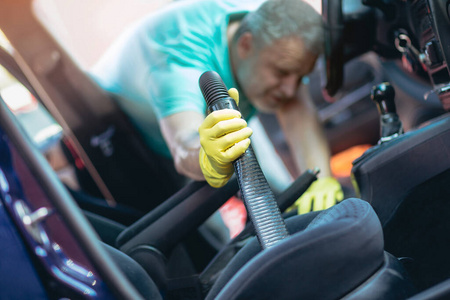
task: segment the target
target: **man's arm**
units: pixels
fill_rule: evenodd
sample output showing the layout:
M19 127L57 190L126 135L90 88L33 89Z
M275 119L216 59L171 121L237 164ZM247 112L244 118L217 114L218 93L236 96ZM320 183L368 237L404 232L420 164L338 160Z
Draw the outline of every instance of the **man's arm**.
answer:
M299 170L299 172L303 172L308 168L320 167L319 177L295 203L293 207L297 208L299 214L325 209L342 200L344 196L339 182L331 176L330 159L330 153L327 140L306 86L302 86L296 100L286 104L277 114L280 123L286 137L287 142Z
M193 111L187 111L174 114L160 120L160 125L161 131L173 157L175 166L178 172L195 180L206 180L212 187L220 187L226 184L233 172L232 162L244 153L250 144L251 129L247 127L246 121L242 119L239 111L227 109L214 111L205 118L203 114ZM239 104L239 95L237 89L231 88L229 91L230 96Z
M321 124L318 117L314 104L310 96L306 85L302 85L298 93L298 98L289 102L276 112L277 118L285 136L289 148L297 167L298 172L297 176L302 172L309 168L320 167L319 177L327 177L331 176L330 161L330 152L327 140Z
M162 134L170 150L177 171L181 174L195 180L203 180L205 179L200 168L199 161L200 140L199 139L198 129L205 118L203 114L193 111L186 111L171 115L160 120L160 126Z

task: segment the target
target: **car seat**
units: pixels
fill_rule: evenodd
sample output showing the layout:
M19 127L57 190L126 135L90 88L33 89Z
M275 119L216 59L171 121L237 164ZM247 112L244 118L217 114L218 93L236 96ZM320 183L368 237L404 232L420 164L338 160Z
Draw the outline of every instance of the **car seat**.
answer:
M271 248L263 250L255 237L243 247L224 270L211 289L204 296L193 292L192 288L172 291L165 296L171 299L199 299L203 297L207 299L359 299L404 299L413 294L415 290L402 265L396 258L383 250L383 235L380 223L374 211L368 203L359 199L354 198L345 200L341 203L320 213L311 222L311 217L307 215L296 216L286 220L287 228L292 235ZM140 290L149 280L148 275L137 278L134 274L138 272L142 275L141 266L134 264L121 264L129 270L125 272ZM127 256L113 248L116 257ZM146 295L154 294L147 290Z
M221 275L205 299L336 299L346 297L350 299L404 299L414 291L400 262L395 258L383 250L383 234L378 218L369 204L359 199L348 199L337 205L322 212L305 227L304 215L293 217L285 221L291 236L273 247L262 251L256 240L249 242L235 257Z
M354 162L352 171L355 184L359 192L357 196L371 204L378 216L382 225L385 237L385 249L397 257L408 257L410 261L408 265L408 270L414 283L419 290L427 288L449 277L450 260L448 256L449 251L447 233L450 227L449 223L442 220L448 220L450 213L448 209L448 201L450 194L450 188L448 184L450 177L450 158L447 150L450 145L450 118L448 113L429 121L427 125L408 132L388 142L375 146Z

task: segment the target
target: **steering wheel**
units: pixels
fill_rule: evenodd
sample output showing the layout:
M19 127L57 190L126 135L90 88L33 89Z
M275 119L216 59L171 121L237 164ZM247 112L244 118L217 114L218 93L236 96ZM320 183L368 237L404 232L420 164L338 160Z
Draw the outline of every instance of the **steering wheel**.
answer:
M343 21L342 0L322 0L322 13L324 25L325 39L325 50L324 48L325 59L326 77L327 81L324 90L324 94L330 98L335 95L343 83L344 48L343 37L343 32L344 26Z

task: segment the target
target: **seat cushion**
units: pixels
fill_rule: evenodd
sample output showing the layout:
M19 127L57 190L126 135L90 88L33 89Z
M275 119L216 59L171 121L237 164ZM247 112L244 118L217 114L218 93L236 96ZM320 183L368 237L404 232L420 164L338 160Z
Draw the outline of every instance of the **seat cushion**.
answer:
M359 199L348 199L321 213L311 221L306 229L301 230L304 226L305 216L297 216L286 220L286 224L291 235L276 245L263 251L257 244L256 239L250 242L236 256L227 268L224 273L236 273L221 290L216 299L334 299L342 297L354 289L377 271L384 262L383 239L381 225L371 206L366 202ZM214 287L208 295L208 299L216 298L214 294L220 288ZM252 257L240 270L235 267L244 264L240 260ZM219 277L217 284L222 282Z
M157 287L153 281L145 271L138 263L128 256L122 252L106 244L102 244L105 249L130 282L132 283L144 299L162 300L162 298Z

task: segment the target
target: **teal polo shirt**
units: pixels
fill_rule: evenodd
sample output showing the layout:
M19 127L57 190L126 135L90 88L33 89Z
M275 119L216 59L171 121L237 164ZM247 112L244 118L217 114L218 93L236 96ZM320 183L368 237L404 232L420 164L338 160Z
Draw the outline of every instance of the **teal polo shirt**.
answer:
M226 32L228 24L233 15L241 14L257 8L263 1L196 0L175 2L152 14L132 26L116 41L90 73L94 79L102 88L116 96L119 105L128 116L145 140L146 144L155 152L170 158L170 152L160 132L158 121L162 118L184 111L195 111L205 114L206 105L198 84L199 77L206 71L213 70L219 74L228 88L236 86L229 60L229 51ZM247 118L254 113L254 108L245 100L239 105L243 114Z

